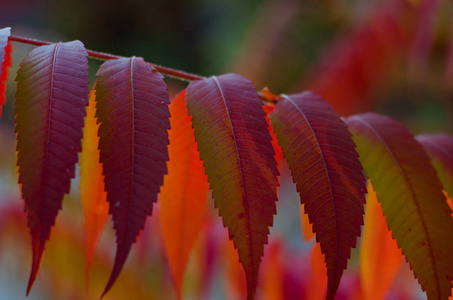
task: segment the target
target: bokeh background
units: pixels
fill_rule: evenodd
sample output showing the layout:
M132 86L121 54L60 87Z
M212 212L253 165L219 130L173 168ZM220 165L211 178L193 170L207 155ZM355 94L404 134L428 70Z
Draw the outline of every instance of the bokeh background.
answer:
M130 1L108 0L0 0L0 28L12 27L12 34L54 42L79 39L90 49L125 56L140 56L149 62L205 76L236 72L253 81L258 91L266 86L274 93L290 94L310 90L321 95L342 115L371 111L385 114L401 122L415 134L426 132L453 132L453 2L444 0L329 0L322 1L268 0L176 0ZM70 195L66 197L44 259L40 274L29 299L96 299L106 281L112 262L114 240L110 222L102 238L93 267L90 294L85 291L83 224L76 177ZM33 47L13 42L13 62L7 87L7 101L0 124L0 299L24 299L31 254L15 167L14 103L15 75L20 62ZM205 228L191 258L183 295L187 298L228 299L238 297L241 285L235 281L238 276L230 266L235 254L224 253L228 247L227 235L210 201ZM157 206L155 215L149 221L116 285L105 299L171 299L175 296L160 237ZM282 277L288 289L303 297L306 281L310 275L310 250L314 242L304 242L301 236L298 198L287 171L283 166L278 213L271 234L271 244L267 249L282 259ZM389 292L389 299L412 299L423 296L404 264L396 288ZM349 287L357 285L357 253L353 251L353 257L340 287L339 298L352 299ZM183 89L187 83L169 78L168 83L170 97ZM90 60L91 86L100 61ZM265 299L263 287L259 287L258 296Z

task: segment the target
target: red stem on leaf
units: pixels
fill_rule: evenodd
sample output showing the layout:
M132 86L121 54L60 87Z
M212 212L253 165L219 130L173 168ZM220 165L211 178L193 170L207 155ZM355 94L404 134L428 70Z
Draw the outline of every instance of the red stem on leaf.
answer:
M198 80L204 79L204 77L198 75L185 72L153 64L154 68L161 73L167 76L187 81ZM51 45L52 43L23 37L12 35L8 39L15 42L17 42L37 46ZM115 55L89 50L87 50L89 57L98 59L103 60L118 59L123 57Z

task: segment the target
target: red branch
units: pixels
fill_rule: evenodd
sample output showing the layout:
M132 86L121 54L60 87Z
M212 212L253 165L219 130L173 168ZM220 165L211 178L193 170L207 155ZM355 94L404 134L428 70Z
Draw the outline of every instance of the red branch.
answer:
M198 80L204 79L204 77L197 75L165 67L153 64L154 68L161 73L167 76L187 81ZM37 46L50 45L54 43L27 38L11 35L9 38L9 40L16 42ZM118 59L122 57L120 56L89 50L87 50L89 57L98 59L103 60Z

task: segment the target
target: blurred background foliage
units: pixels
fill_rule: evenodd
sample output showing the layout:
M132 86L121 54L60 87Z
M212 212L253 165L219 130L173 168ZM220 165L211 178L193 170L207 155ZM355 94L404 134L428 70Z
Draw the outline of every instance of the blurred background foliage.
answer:
M452 132L453 102L453 2L442 0L332 0L321 1L271 0L163 0L141 1L97 0L0 0L0 27L12 27L12 34L55 42L79 39L90 49L126 56L142 56L149 62L206 76L232 72L238 73L253 81L258 90L266 86L274 93L294 93L309 89L320 94L342 115L368 111L380 112L399 120L415 134L423 132ZM30 263L29 241L15 169L14 110L15 75L20 62L33 46L13 44L13 63L7 88L7 102L0 123L0 299L19 299L24 296ZM83 222L75 178L70 196L66 197L44 259L41 273L29 299L89 299L84 288L84 265ZM229 249L226 232L210 203L206 225L192 256L183 294L189 298L236 298L242 287L234 253L222 253ZM280 272L284 288L294 297L306 295L309 286L311 252L313 241L305 244L300 236L298 199L287 171L283 170L278 211L267 252L275 253L264 261L262 269L270 268L273 259ZM159 237L157 209L139 240L118 282L105 299L167 299L175 296ZM110 222L103 236L93 265L90 296L97 298L108 276L113 255L113 235ZM396 284L391 299L413 299L420 296L419 287L404 266ZM339 290L339 299L353 299L352 287L358 285L356 252L353 256ZM168 78L170 97L185 87L186 83ZM100 62L90 59L91 85ZM273 292L261 285L257 294L264 299Z

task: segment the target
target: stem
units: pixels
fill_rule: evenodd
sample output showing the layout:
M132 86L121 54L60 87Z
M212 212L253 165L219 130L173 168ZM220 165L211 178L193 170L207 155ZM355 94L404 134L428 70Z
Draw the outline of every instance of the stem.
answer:
M186 81L199 80L204 79L204 77L198 75L185 72L166 67L161 66L153 64L154 68L159 72L167 76L175 78ZM31 45L38 46L50 45L54 43L39 40L21 37L19 36L11 35L8 40L12 41ZM87 50L89 57L102 60L118 59L123 57L105 53L89 50Z

